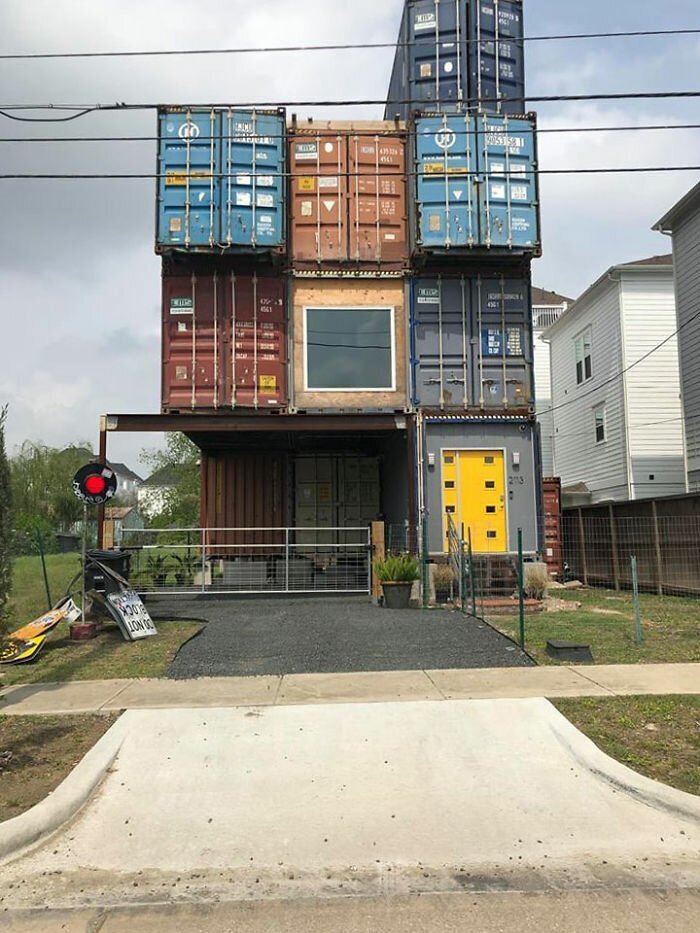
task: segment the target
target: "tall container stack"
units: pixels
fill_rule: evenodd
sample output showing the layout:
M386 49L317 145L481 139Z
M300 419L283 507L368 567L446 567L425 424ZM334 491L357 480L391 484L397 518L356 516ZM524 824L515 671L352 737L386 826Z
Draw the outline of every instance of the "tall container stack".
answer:
M426 522L429 553L438 554L447 551L450 518L479 555L503 555L517 551L518 530L522 528L524 551L534 553L541 549L541 477L538 436L535 422L530 269L532 258L541 253L535 114L524 113L523 0L407 0L402 17L385 118L407 120L410 152L409 195L411 270L409 293L412 404L417 420L418 509Z

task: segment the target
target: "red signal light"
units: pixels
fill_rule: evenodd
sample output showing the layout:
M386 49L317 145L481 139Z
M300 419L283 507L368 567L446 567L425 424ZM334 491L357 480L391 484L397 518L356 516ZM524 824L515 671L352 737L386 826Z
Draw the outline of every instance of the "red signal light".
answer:
M85 481L85 489L90 495L97 496L102 494L106 491L107 484L104 478L98 475L94 475L88 477Z

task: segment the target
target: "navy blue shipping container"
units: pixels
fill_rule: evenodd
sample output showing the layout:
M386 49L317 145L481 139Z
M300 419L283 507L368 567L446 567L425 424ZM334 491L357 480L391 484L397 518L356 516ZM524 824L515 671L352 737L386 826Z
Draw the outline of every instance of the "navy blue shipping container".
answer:
M159 113L159 167L157 225L157 249L195 251L281 251L285 244L286 218L286 123L284 112L196 109L162 109Z
M485 273L474 276L425 276L411 280L411 311L412 400L414 407L430 410L494 411L531 409L534 404L533 343L530 283L528 279L511 274Z
M392 120L397 117L407 121L416 111L451 112L486 110L497 113L522 114L525 109L525 100L522 0L407 0L402 17L384 119Z
M533 253L541 252L539 221L539 189L537 169L536 122L533 115L523 118L492 115L445 115L418 118L413 125L416 173L415 184L416 199L413 223L414 252L480 251Z

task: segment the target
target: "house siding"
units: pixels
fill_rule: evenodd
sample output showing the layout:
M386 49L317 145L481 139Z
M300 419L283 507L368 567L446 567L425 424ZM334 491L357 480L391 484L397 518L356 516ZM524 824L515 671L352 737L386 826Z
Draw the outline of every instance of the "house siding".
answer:
M625 409L623 380L616 377L622 369L622 341L620 303L620 284L614 279L608 278L595 288L565 315L548 335L551 345L551 369L555 457L556 469L564 487L585 483L592 495L592 502L629 499ZM592 334L592 378L579 386L576 381L575 339L590 325ZM606 441L596 445L594 409L601 404L606 405Z
M623 327L623 368L630 370L625 374L629 455L632 474L631 498L637 499L684 494L686 490L684 449L679 367L678 341L675 337L659 349L654 349L676 331L676 308L673 271L670 265L666 271L624 271L621 276L621 308ZM649 351L654 351L648 358L638 363Z
M700 212L696 212L674 230L673 241L678 326L682 329L678 337L679 348L681 385L685 423L685 437L687 449L687 466L690 491L697 492L700 488L700 318L690 323L694 315L700 315Z

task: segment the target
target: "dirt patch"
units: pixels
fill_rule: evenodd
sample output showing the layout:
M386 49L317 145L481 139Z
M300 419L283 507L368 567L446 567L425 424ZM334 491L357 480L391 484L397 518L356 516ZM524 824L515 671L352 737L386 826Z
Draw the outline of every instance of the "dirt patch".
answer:
M601 608L594 608L590 611L595 615L614 616L623 616L626 614L618 610L607 609Z
M118 715L82 715L78 716L44 717L0 717L0 822L13 818L37 804L56 788L117 719Z
M571 612L579 610L581 607L581 602L574 602L552 597L549 597L543 601L543 607L545 612Z

